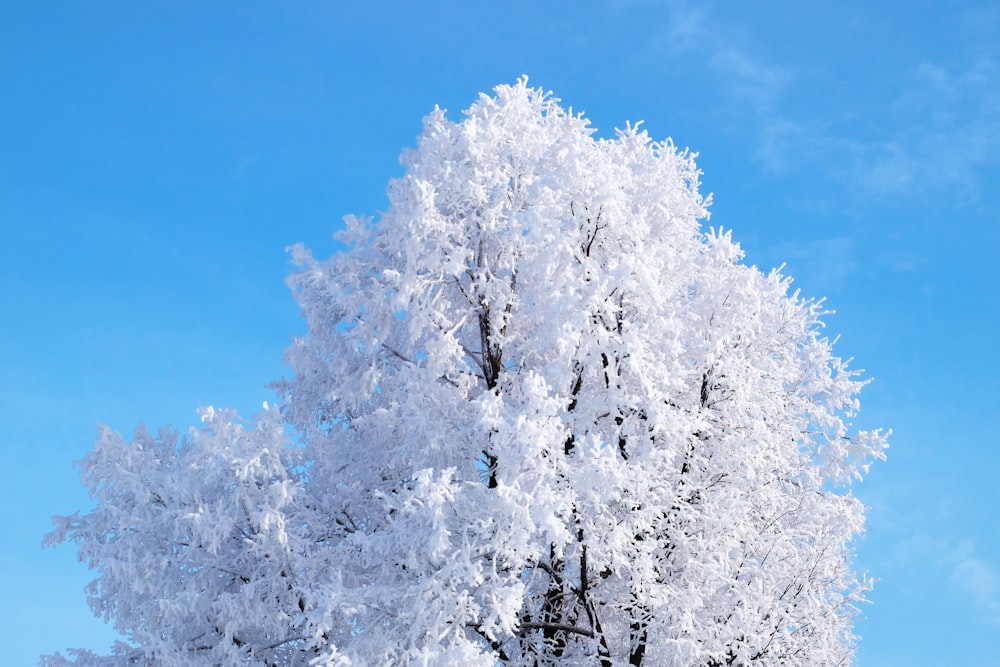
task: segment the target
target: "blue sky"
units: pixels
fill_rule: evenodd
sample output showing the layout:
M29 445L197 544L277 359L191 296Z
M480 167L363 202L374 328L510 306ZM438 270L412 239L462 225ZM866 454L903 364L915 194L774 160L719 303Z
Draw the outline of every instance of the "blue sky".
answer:
M39 548L52 517L88 506L72 465L92 445L98 421L129 433L137 424L189 426L199 405L233 406L248 415L273 395L266 385L282 375L282 350L303 327L283 279L290 269L285 247L300 240L323 256L336 250L331 237L344 214L374 214L385 207L387 179L399 174L398 153L415 143L422 117L438 103L454 117L482 91L525 75L589 117L604 136L629 120L644 120L651 134L699 152L705 192L714 192L711 224L733 229L752 262L766 269L783 263L805 295L828 297L828 333L841 336L836 349L875 379L863 394L859 426L894 428L890 457L854 490L872 509L858 563L880 580L858 626L860 667L1000 665L1000 452L1000 358L996 329L1000 299L1000 9L995 2L525 2L498 3L306 2L7 2L0 4L0 434L5 464L0 472L0 567L7 579L0 615L6 665L33 664L38 654L78 645L103 651L113 635L89 613L82 589L91 576L70 547Z

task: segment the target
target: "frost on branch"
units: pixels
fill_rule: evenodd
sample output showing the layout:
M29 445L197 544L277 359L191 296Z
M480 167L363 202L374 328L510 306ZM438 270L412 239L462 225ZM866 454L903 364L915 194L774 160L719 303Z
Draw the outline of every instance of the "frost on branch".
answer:
M427 117L417 148L404 154L405 175L390 184L391 209L377 221L349 218L342 238L352 249L322 262L296 247L298 271L289 279L309 329L286 353L295 375L280 384L284 402L245 426L228 414L205 412L206 428L185 440L139 431L130 445L106 431L82 467L98 506L90 514L59 519L52 541L71 539L99 576L89 591L93 607L129 639L111 657L79 653L77 664L418 665L667 665L684 666L845 664L853 654L852 618L870 583L851 569L852 542L863 528L863 509L848 487L886 447L883 433L854 433L849 425L862 383L820 335L820 305L790 292L790 279L748 267L730 233L700 227L707 213L693 157L629 125L612 140L596 139L586 120L522 81L481 97L456 124L438 109ZM284 420L302 440L293 448L283 435Z

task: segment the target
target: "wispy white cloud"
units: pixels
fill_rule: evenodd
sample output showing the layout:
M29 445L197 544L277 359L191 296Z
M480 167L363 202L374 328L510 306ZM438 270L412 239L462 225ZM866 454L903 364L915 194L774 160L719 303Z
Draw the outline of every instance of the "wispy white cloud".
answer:
M695 47L708 34L708 10L704 5L694 6L679 5L674 7L671 16L671 20L666 35L666 41L668 48L678 51L689 50Z
M862 138L834 129L832 123L822 117L793 120L776 115L763 118L759 130L757 157L766 168L776 173L803 167L815 168L834 180L865 193L888 197L946 190L952 191L958 201L968 202L978 197L980 188L979 169L1000 163L1000 65L991 58L983 58L958 71L927 63L918 64L904 78L891 103L892 120L873 136Z
M704 45L706 39L710 39L711 11L710 5L703 2L695 3L684 0L611 0L610 7L617 12L629 13L654 11L665 17L662 25L653 33L654 37L644 44L636 45L642 58L647 60L694 51Z
M893 272L900 273L908 273L925 268L929 264L928 259L910 252L903 251L893 248L882 250L876 255L874 259L877 264Z
M985 561L972 554L970 548L968 553L960 558L953 568L950 579L955 586L963 593L970 598L974 605L984 614L990 623L1000 626L1000 575L995 568Z
M917 65L905 76L891 104L893 123L885 128L882 137L866 140L848 139L830 134L818 134L812 148L825 148L838 143L845 148L844 161L830 163L829 171L842 180L855 183L873 193L889 196L928 192L950 191L958 201L967 203L978 198L981 187L979 173L982 168L1000 164L1000 64L991 56L983 56L962 66L948 67L925 62Z
M735 103L754 112L763 113L771 110L793 75L792 68L774 64L761 57L748 36L713 13L711 6L703 3L696 4L683 2L662 2L666 17L664 25L651 42L647 55L661 57L695 53L704 58L726 95Z
M655 58L694 56L705 62L718 90L732 102L726 113L740 119L739 131L748 132L756 147L754 155L764 169L771 174L786 174L789 170L810 169L844 186L853 196L898 197L926 193L950 193L959 202L972 202L980 196L982 169L1000 164L1000 54L983 21L1000 28L1000 18L992 14L967 21L966 49L946 63L918 60L892 78L870 109L855 108L846 100L837 108L800 105L804 76L795 63L775 62L760 41L763 37L707 8L669 2L665 22L655 40ZM844 73L831 70L817 74L836 78Z
M760 59L743 47L727 46L717 51L710 59L710 66L719 75L729 95L741 104L749 104L756 113L770 117L792 77L792 68L775 66Z
M783 174L791 170L808 169L822 174L831 181L840 183L856 192L889 196L906 194L916 186L923 170L922 159L913 142L904 137L866 140L845 136L834 131L823 120L797 121L779 117L766 120L759 129L758 142L755 156L764 168L773 174Z
M1000 626L1000 563L983 556L972 540L944 535L931 535L921 532L913 532L901 536L880 556L878 569L882 571L895 571L898 576L927 577L929 572L938 572L946 590L950 589L967 607L985 623Z
M810 283L810 292L818 289L821 293L828 294L837 291L858 268L854 239L844 236L831 238L814 239L807 241L784 241L769 250L775 261L780 260L789 262L794 270L793 274Z

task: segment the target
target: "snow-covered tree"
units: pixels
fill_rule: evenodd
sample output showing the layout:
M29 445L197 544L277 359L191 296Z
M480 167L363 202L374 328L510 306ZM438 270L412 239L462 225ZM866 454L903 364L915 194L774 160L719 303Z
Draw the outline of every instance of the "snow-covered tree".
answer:
M613 139L596 139L587 121L523 80L480 97L456 124L437 109L427 117L417 148L404 154L405 175L389 185L390 209L376 222L348 217L341 239L350 249L323 262L296 248L298 271L289 279L309 329L286 353L294 375L279 384L282 401L249 424L208 408L191 436L139 431L131 444L106 431L81 466L97 505L90 513L58 519L51 541L73 540L98 577L88 590L92 606L129 640L105 658L77 651L77 665L528 665L811 666L849 663L853 652L852 618L870 583L851 568L852 542L863 528L863 509L848 487L886 447L883 434L850 430L861 382L820 334L821 305L790 291L790 279L745 265L731 234L699 226L708 215L693 157L629 125Z

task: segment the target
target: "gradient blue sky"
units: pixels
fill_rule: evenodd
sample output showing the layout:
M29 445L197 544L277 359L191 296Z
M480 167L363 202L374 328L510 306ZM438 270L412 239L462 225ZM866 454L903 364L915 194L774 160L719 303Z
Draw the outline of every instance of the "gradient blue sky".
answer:
M289 269L285 246L301 241L326 256L342 215L384 210L386 181L399 173L398 151L414 144L423 116L439 103L455 117L481 92L526 73L608 134L627 120L645 120L648 131L699 152L705 191L715 193L711 224L733 229L752 262L766 269L783 263L806 295L828 297L830 335L841 335L836 349L875 379L862 396L861 426L892 426L892 450L855 491L870 507L869 534L859 547L859 563L880 580L859 622L861 667L1000 665L1000 453L1000 357L996 327L1000 302L1000 10L996 2L522 2L245 2L95 2L3 2L0 6L0 441L4 463L0 475L0 568L6 580L0 614L5 665L32 665L38 654L78 645L104 651L113 634L90 615L82 589L91 576L70 547L40 549L50 518L88 506L72 463L89 450L98 421L129 433L141 419L151 426L194 424L196 405L232 406L248 414L273 396L266 384L282 375L282 350L303 327L283 280Z

